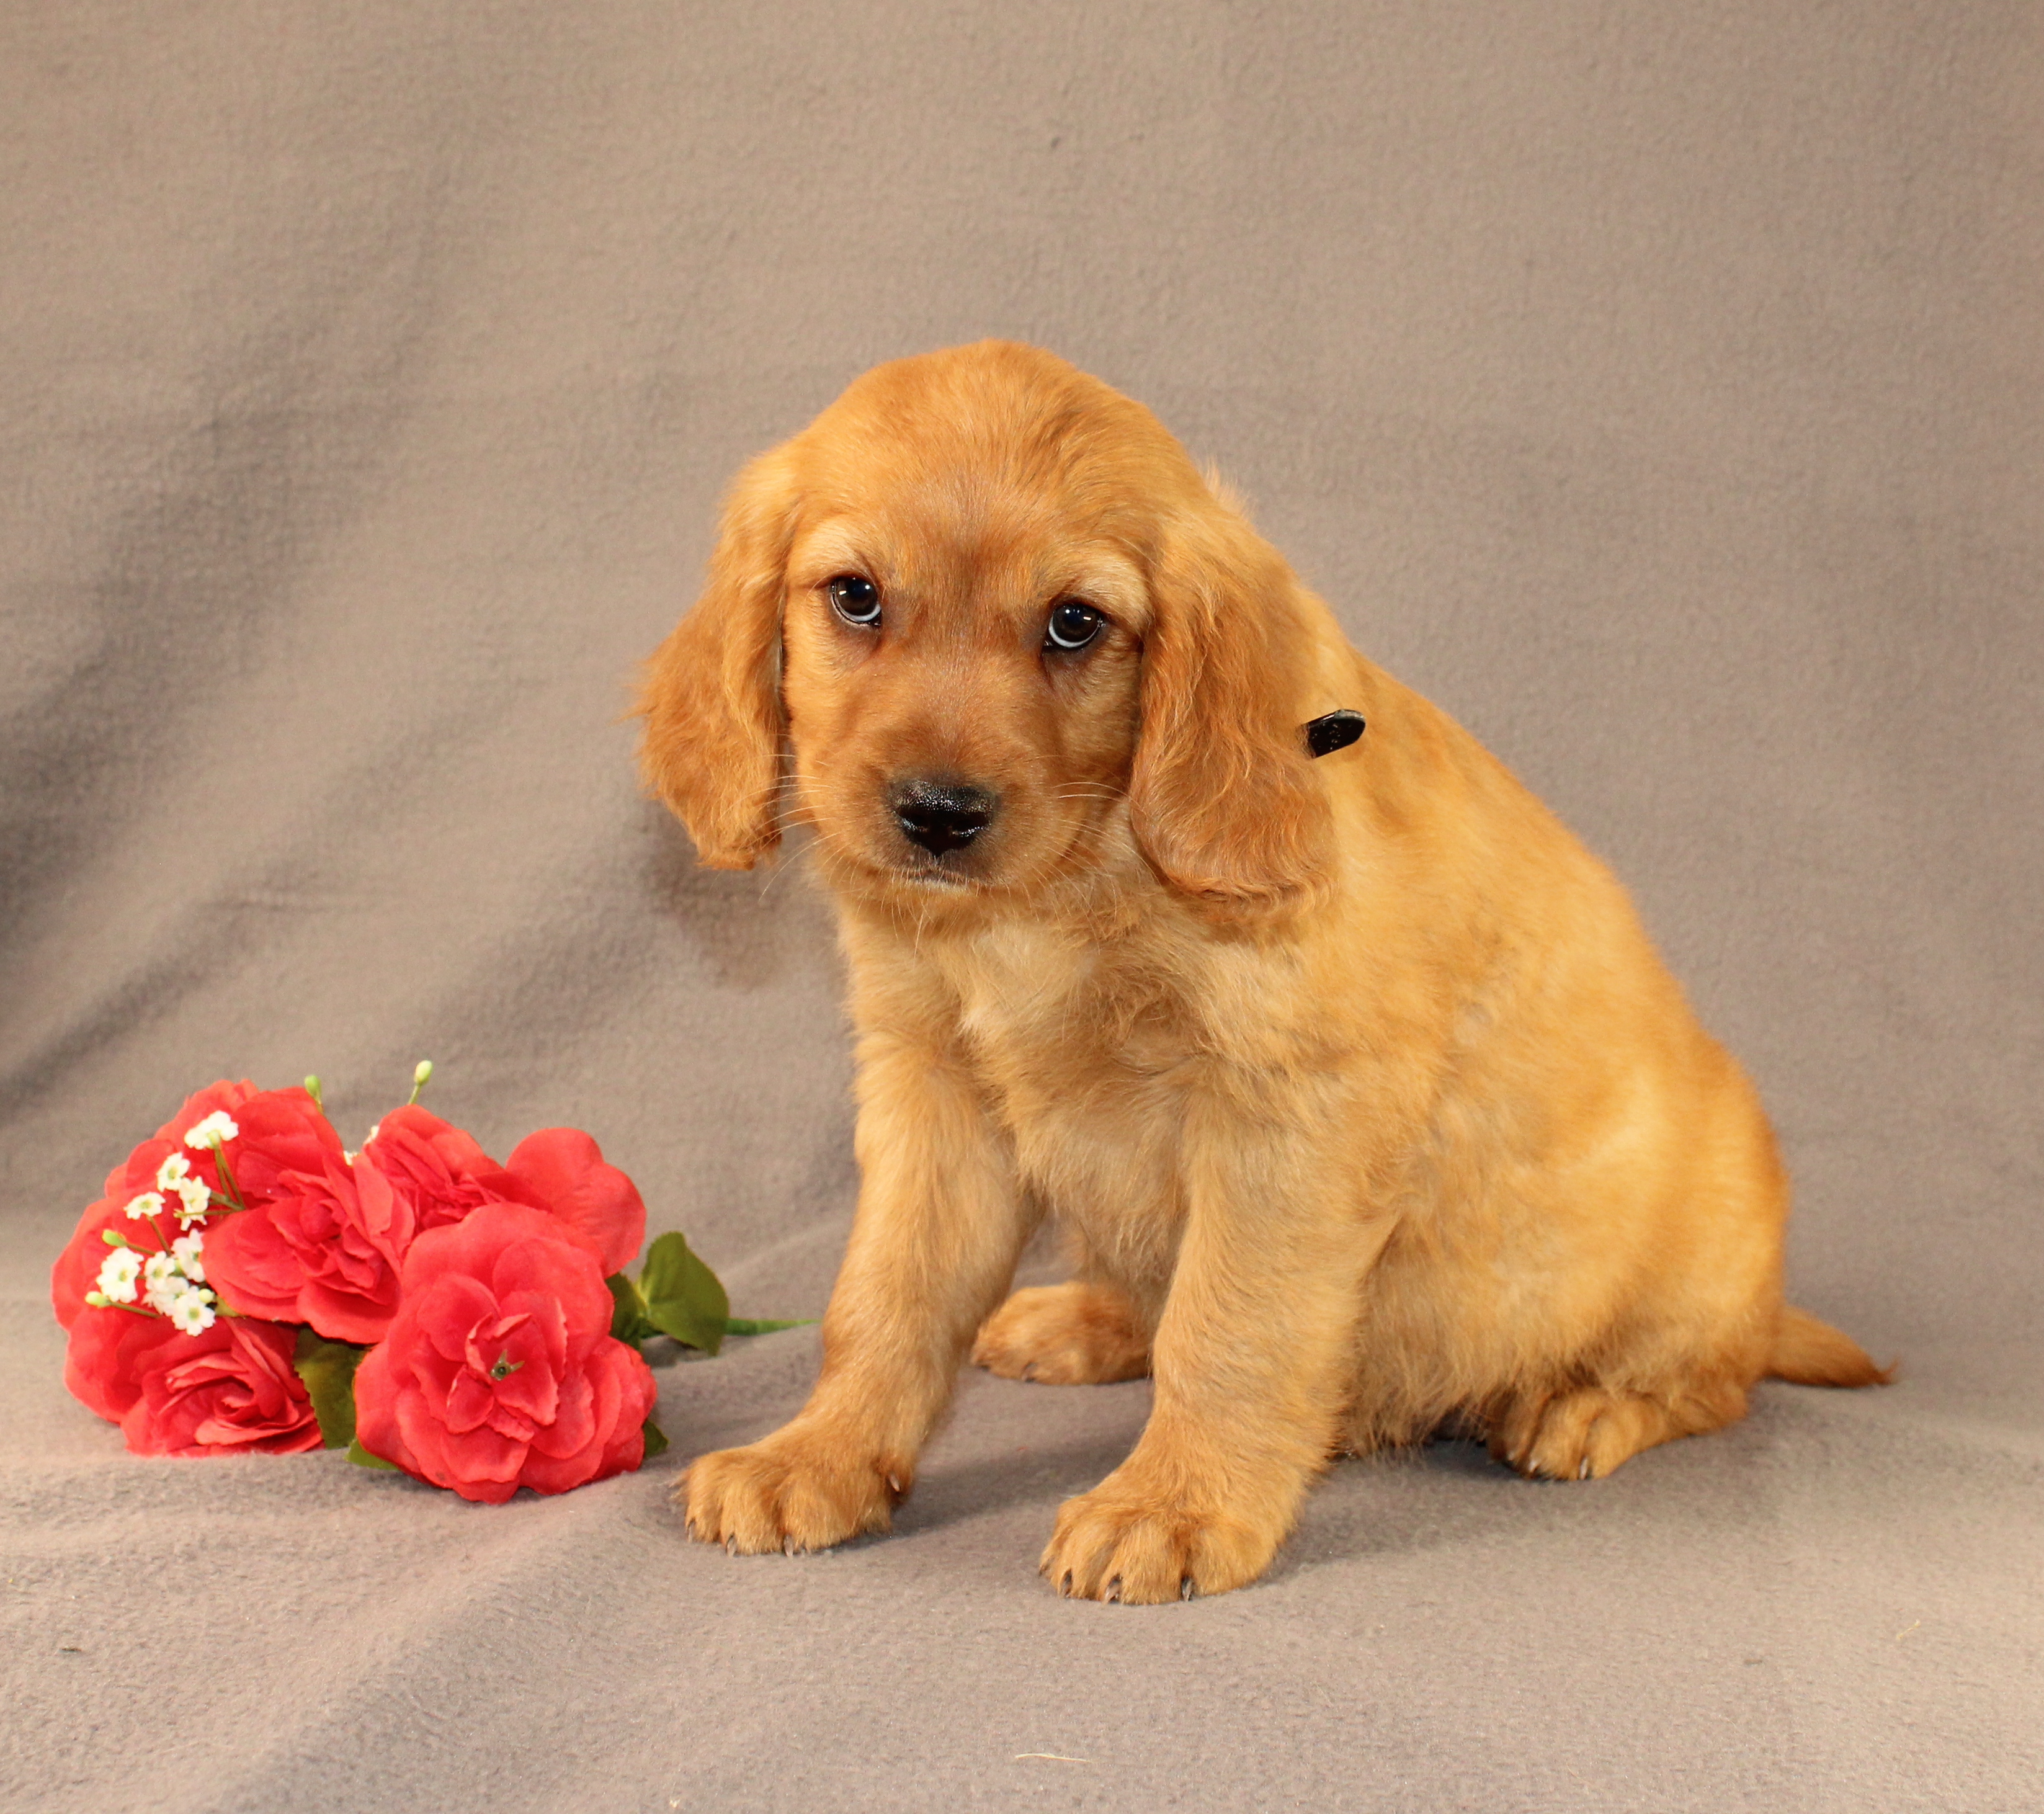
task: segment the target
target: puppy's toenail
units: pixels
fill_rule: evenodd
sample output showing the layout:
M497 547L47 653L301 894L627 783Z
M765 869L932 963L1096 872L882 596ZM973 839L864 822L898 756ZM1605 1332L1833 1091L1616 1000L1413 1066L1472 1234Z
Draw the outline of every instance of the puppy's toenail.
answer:
M1586 1480L1591 1477L1591 1461L1586 1455L1580 1464L1577 1477L1579 1480Z
M1119 1603L1120 1597L1122 1584L1120 1578L1116 1577L1109 1580L1103 1595L1103 1600L1108 1603Z
M1193 1577L1186 1576L1181 1578L1180 1586L1180 1597L1182 1601L1189 1601L1196 1596L1197 1589Z
M1068 1570L1063 1574L1059 1585L1059 1590L1061 1593L1068 1597L1072 1593L1074 1586L1074 1577L1071 1570Z

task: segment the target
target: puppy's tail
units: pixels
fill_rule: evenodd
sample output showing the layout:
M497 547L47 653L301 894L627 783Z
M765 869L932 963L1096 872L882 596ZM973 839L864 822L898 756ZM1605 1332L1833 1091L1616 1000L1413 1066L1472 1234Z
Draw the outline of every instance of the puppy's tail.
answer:
M1850 1337L1803 1310L1784 1305L1767 1365L1768 1377L1800 1384L1842 1387L1858 1387L1892 1382L1896 1367L1879 1368Z

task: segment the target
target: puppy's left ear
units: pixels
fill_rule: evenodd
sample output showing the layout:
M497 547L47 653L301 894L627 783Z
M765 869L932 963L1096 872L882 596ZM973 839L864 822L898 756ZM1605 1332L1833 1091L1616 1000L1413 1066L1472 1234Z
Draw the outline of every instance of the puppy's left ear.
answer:
M1223 501L1214 499L1181 515L1167 528L1151 578L1154 621L1144 640L1140 726L1130 789L1132 829L1152 865L1174 886L1196 897L1246 905L1278 902L1309 887L1325 874L1332 820L1320 778L1312 772L1297 721L1312 644L1298 586L1285 560Z
M783 571L793 533L797 493L792 457L784 447L759 456L740 471L727 498L707 585L694 606L647 663L637 705L645 724L639 761L644 781L686 824L705 866L747 870L778 844L780 747L786 728L779 692Z

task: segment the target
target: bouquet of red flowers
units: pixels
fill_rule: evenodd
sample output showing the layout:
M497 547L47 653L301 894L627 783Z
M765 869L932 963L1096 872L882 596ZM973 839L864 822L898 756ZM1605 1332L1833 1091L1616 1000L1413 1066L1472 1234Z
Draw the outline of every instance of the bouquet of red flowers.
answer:
M304 1088L271 1091L225 1080L199 1092L111 1174L52 1270L53 1306L70 1336L65 1381L76 1397L121 1427L136 1453L194 1455L345 1447L364 1466L395 1467L472 1499L501 1504L522 1485L554 1493L636 1467L667 1443L651 1417L657 1389L640 1344L657 1333L714 1353L725 1334L791 1326L731 1320L722 1286L678 1233L659 1237L636 1284L622 1271L642 1243L646 1212L636 1187L584 1132L557 1128L532 1134L499 1166L467 1134L417 1106L432 1066L420 1064L411 1100L382 1119L358 1152L348 1152L324 1114L316 1078Z

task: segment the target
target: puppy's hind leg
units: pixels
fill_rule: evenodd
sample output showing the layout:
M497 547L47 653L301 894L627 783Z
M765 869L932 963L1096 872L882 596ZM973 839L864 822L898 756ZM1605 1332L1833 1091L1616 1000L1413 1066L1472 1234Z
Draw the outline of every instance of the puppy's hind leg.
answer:
M1102 1383L1141 1378L1150 1371L1151 1336L1129 1297L1112 1286L1076 1280L1059 1286L1017 1290L982 1327L972 1351L973 1363L1004 1378L1053 1384Z

